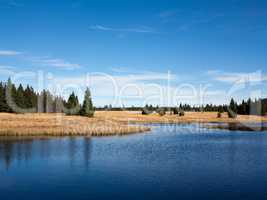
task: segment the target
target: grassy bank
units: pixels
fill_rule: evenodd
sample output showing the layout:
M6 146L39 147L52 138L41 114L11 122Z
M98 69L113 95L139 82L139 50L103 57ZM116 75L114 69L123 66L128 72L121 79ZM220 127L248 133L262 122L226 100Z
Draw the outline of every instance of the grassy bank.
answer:
M93 118L89 118L77 116L66 116L62 114L12 114L0 113L0 136L100 136L123 135L144 132L151 130L147 127L139 126L131 126L127 124L97 116Z
M220 118L217 117L217 112L186 112L184 116L170 115L168 114L164 116L159 116L158 114L142 115L141 116L141 112L114 111L98 111L100 112L96 112L96 117L103 118L107 118L122 123L129 123L127 122L136 123L190 123L195 122L200 123L198 122L209 123L214 122L237 123L248 123L267 122L267 117L244 115L238 115L237 118L233 119L228 117L227 113L222 114L222 117Z
M235 119L231 119L224 113L221 118L218 118L216 112L189 112L185 113L185 116L170 115L160 116L157 114L143 115L139 112L115 111L100 111L95 113L95 118L89 118L77 116L66 116L62 114L14 114L0 113L0 136L101 136L124 135L149 131L151 129L137 124L142 123L189 123L193 122L208 123L214 122L237 123L250 123L267 122L267 117L253 116L239 116ZM137 125L129 125L129 123L134 123Z

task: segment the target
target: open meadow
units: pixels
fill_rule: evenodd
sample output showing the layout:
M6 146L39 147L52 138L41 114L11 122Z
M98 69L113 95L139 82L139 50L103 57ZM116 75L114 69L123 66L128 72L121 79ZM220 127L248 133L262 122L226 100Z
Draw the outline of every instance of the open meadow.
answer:
M0 136L102 136L123 135L150 131L150 128L140 124L145 123L203 123L217 122L236 123L252 123L267 122L267 117L240 115L238 115L236 119L232 119L228 118L227 114L223 114L221 118L218 118L216 112L189 112L185 113L185 116L180 116L168 114L164 116L160 116L157 114L143 115L139 112L121 111L96 111L95 117L91 118L76 116L67 116L63 114L16 114L0 113Z
M14 114L0 113L0 136L102 136L121 135L149 131L150 129L146 127L138 126L130 126L126 124L112 119L108 119L101 116L97 116L93 118L90 118L78 116L67 116L63 114Z

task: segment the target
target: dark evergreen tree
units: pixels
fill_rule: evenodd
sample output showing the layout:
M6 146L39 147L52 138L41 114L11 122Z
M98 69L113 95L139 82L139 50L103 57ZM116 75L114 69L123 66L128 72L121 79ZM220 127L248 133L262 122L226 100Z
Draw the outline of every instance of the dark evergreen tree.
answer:
M25 104L24 93L24 89L22 85L20 84L16 91L15 96L14 94L14 98L16 106L16 111L17 113L21 113L24 112Z
M230 104L228 110L228 116L231 118L236 118L237 114L237 105L233 98L232 98L230 102Z
M221 113L225 112L224 111L223 105L222 107L221 104L218 108L218 112Z
M12 82L10 78L9 78L6 85L5 90L5 98L6 104L8 108L8 112L17 112L15 111L16 109L16 93L17 91L15 86Z
M80 113L80 105L78 99L78 97L74 94L76 93L72 92L68 99L66 106L67 110L66 109L66 114L71 115L76 115Z
M66 104L66 103L63 98L59 97L55 97L53 104L53 112L57 113L61 113L64 112L64 107Z
M24 104L25 104L24 106L27 110L27 112L31 112L32 113L37 111L37 95L35 93L33 88L28 85L27 85L26 89L24 91Z
M83 116L89 117L93 117L94 115L94 109L92 101L90 89L88 87L85 92L83 104L81 109L80 114Z
M9 112L9 109L7 104L6 101L5 93L6 87L4 83L0 82L0 112Z

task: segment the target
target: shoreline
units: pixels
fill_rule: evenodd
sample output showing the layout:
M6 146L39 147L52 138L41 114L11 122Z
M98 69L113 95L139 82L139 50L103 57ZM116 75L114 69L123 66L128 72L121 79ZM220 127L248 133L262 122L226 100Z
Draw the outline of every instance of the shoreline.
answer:
M227 127L218 126L216 123L222 123L249 125L253 125L261 123L267 123L267 116L239 116L235 119L231 119L227 117L226 113L222 115L222 118L217 118L217 112L206 112L202 113L198 112L186 112L184 116L180 117L180 116L168 114L162 117L156 114L146 115L142 115L138 112L124 111L96 111L94 118L89 118L77 116L67 116L61 113L45 114L18 114L0 113L0 137L24 137L29 136L33 137L48 136L78 136L95 137L108 136L125 135L143 133L149 133L151 128L143 125L164 124L202 123L213 123L216 125L207 128L217 128L226 129ZM240 126L235 126L237 130L247 130ZM254 130L260 130L260 126Z
M127 135L137 133L142 133L149 132L151 128L143 126L133 126L128 124L122 123L112 120L106 120L100 117L89 118L77 116L67 116L63 114L58 113L54 114L18 114L0 113L0 137L10 137L14 136L19 137L33 136L37 137L44 136L78 136L95 137L106 136Z

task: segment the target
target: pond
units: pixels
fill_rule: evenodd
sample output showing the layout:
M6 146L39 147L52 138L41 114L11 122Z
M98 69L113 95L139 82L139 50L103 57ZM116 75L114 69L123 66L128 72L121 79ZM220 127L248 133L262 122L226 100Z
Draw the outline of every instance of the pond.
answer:
M53 199L139 199L236 199L267 199L267 133L255 132L204 129L195 124L178 125L151 125L154 129L149 133L118 137L88 138L79 137L73 138L0 139L0 191L1 199L6 200L25 199L29 200L42 199L46 200Z

